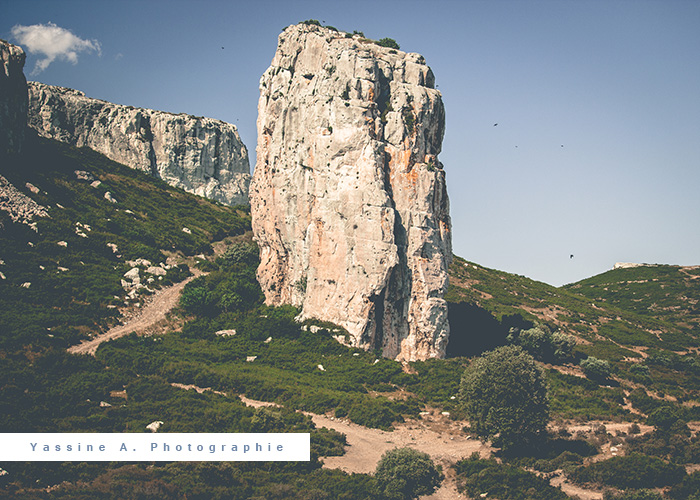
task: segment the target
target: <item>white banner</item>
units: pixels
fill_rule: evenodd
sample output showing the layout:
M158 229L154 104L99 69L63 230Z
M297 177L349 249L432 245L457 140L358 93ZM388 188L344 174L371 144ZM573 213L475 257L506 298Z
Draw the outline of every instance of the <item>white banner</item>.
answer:
M310 461L310 433L105 433L0 433L0 461L201 461Z

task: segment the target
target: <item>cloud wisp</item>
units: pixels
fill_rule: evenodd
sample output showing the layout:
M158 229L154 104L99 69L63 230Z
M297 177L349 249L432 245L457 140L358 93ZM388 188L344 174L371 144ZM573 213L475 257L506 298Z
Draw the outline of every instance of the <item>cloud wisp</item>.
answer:
M101 44L96 40L87 40L79 38L70 31L50 22L46 24L37 24L28 26L18 25L14 26L11 31L14 38L31 54L39 56L31 75L35 75L42 72L55 60L64 60L76 65L78 61L78 54L82 52L95 52L101 56Z

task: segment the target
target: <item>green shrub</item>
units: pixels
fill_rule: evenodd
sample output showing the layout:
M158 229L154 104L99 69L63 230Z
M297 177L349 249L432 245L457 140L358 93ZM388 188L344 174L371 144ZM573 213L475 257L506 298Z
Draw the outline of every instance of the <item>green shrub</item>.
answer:
M608 491L604 492L603 500L664 500L664 497L660 494L654 491L644 489L644 490L631 491L618 494L613 493Z
M588 378L600 382L606 381L611 376L611 367L608 361L599 359L590 355L588 358L581 360L579 364Z
M668 430L677 422L681 419L680 411L674 408L666 406L655 409L648 417L646 424L654 426L662 430Z
M382 47L386 47L398 50L400 49L400 46L394 39L385 37L381 39L376 43Z
M389 500L413 500L422 495L431 495L442 481L443 476L433 463L428 454L407 447L405 448L398 448L385 452L378 463L375 472L375 477L381 498Z
M564 500L568 498L561 490L550 485L548 480L514 466L500 463L495 459L482 459L475 452L470 458L459 461L454 467L457 474L457 488L461 493L465 493L472 498L480 498L485 492L487 498L497 498L501 500Z
M472 431L481 437L497 438L497 445L506 448L531 442L544 432L549 419L549 403L544 373L535 363L534 359L518 346L505 346L486 353L472 362L465 371L462 379L459 398L469 418Z
M682 481L671 488L668 493L668 496L674 500L700 500L700 471L696 471L691 474L684 477Z
M574 349L576 346L576 341L574 337L560 332L554 332L546 325L537 322L534 327L529 329L521 330L517 328L512 328L507 338L508 342L519 345L535 358L542 361L555 363L564 362L572 358Z
M609 459L578 468L570 474L570 479L578 483L592 483L621 488L652 488L672 485L681 481L685 475L685 468L672 464L655 457L633 453L629 455L613 457Z

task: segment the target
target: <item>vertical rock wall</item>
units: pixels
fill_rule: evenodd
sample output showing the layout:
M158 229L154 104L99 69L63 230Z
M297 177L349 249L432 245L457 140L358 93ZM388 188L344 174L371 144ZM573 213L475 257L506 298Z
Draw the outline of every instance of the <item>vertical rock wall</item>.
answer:
M302 307L302 316L330 320L346 328L351 335L350 344L367 348L381 348L386 356L408 361L444 356L449 330L444 294L447 289L447 268L451 258L450 219L444 172L438 158L444 131L444 108L431 71L421 55L383 47L362 38L316 26L298 25L287 28L280 36L276 55L260 82L257 158L250 194L253 229L262 254L258 277L269 304L289 303Z
M87 146L118 162L150 174L186 191L231 205L248 204L247 194L251 177L247 150L243 144L235 126L218 120L181 114L175 114L115 104L87 97L79 91L29 81L29 109L28 124L43 136L80 147Z
M27 120L27 83L23 71L25 60L25 55L21 48L0 39L0 156L20 152L24 137Z

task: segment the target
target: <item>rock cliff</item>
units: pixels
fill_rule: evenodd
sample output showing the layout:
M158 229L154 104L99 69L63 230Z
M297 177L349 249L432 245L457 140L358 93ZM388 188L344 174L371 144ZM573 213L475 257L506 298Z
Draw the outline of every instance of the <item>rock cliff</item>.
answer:
M218 120L119 105L87 97L79 91L29 81L29 101L28 124L43 136L80 147L87 146L116 161L148 173L186 191L231 205L248 203L247 195L250 179L248 153L240 138L235 126Z
M21 48L4 41L0 40L0 90L0 156L12 153L18 153L21 149L25 132L27 112L27 83L23 71L25 55Z
M258 275L268 304L290 303L302 307L301 316L332 321L346 328L351 335L350 344L366 348L382 348L384 355L406 361L444 356L449 332L446 301L447 269L451 256L451 227L444 172L438 159L444 131L444 110L440 93L434 89L434 76L421 55L383 47L363 38L317 26L295 25L282 32L274 59L260 81L257 158L250 194L254 233L262 254Z

